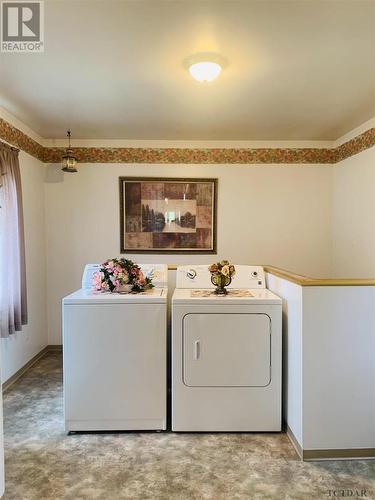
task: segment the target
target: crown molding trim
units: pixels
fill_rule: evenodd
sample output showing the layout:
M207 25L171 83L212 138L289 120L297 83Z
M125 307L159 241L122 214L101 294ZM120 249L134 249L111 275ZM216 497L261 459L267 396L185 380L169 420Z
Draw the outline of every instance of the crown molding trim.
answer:
M74 147L73 150L80 163L100 163L169 164L319 164L334 164L370 148L375 145L375 126L354 138L334 148L142 148L120 147ZM59 163L65 148L61 147L45 147L5 120L0 117L0 138L45 163Z

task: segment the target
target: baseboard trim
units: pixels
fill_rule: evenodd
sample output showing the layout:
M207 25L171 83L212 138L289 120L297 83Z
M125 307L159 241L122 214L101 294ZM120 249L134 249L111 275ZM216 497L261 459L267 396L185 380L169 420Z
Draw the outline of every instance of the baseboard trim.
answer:
M287 426L286 431L287 435L295 449L301 460L306 461L342 460L375 459L375 448L329 449L303 449L296 438L289 426Z
M350 460L371 459L375 459L375 448L353 448L349 449L325 449L307 450L303 450L303 461L313 461L336 460Z
M296 438L294 434L288 425L286 423L286 433L291 443L295 449L300 459L303 460L303 450L301 446Z
M48 345L47 348L47 352L62 352L62 345Z
M50 352L62 352L62 345L47 345L38 353L32 358L22 367L8 379L2 384L2 392L4 393L17 381L34 365L42 358Z

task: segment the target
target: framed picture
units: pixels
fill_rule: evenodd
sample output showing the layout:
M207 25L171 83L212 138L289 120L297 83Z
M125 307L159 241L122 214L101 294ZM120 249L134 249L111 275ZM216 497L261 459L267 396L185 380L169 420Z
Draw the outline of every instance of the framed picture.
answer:
M120 231L121 253L202 253L207 254L216 252L217 179L200 179L119 177L120 195Z

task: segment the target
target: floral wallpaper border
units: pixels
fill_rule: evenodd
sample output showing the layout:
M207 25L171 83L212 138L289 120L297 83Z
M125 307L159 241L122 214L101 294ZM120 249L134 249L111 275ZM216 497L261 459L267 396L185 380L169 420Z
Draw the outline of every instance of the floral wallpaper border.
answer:
M75 155L80 163L121 163L190 164L261 164L304 163L332 163L332 151L328 149L286 149L274 148L252 149L210 148L204 149L182 148L74 148ZM48 148L47 161L52 163L60 160L64 150L60 148Z
M4 119L0 118L0 138L18 148L26 152L44 162L45 152L46 148L32 139L24 133L12 125Z
M332 150L335 152L335 163L336 163L370 148L375 145L375 127L374 127L357 136L343 144Z
M78 161L82 163L138 163L177 164L293 164L297 163L312 164L330 164L339 162L375 145L375 128L372 128L336 148L262 148L244 149L224 148L204 149L182 148L126 148L78 147L73 149ZM5 120L0 117L0 138L46 163L59 163L65 148L45 147L35 141Z

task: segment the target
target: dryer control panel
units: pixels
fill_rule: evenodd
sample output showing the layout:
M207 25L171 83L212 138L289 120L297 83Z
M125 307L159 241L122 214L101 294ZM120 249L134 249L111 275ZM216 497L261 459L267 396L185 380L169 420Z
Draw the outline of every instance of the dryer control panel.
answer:
M177 270L176 279L176 288L181 288L206 289L214 287L211 281L211 274L208 269L210 265L205 265L178 266ZM236 273L232 279L231 284L226 288L243 289L253 289L266 288L265 279L265 274L263 268L260 266L235 265Z

